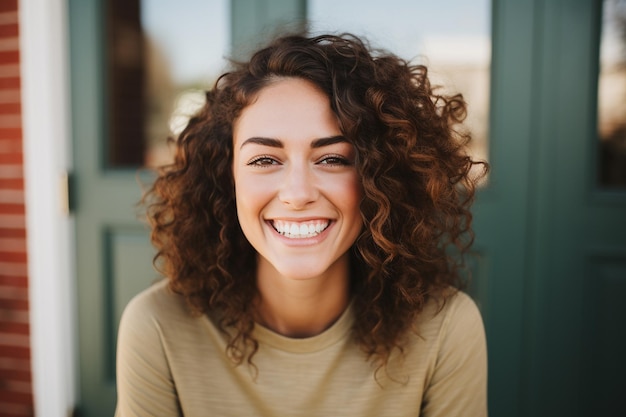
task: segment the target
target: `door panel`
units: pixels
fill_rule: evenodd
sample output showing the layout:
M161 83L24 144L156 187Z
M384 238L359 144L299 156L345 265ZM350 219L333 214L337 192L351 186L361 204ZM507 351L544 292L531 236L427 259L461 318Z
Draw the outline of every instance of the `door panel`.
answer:
M529 354L535 364L527 375L529 397L527 415L544 416L562 415L581 416L589 415L600 416L618 415L622 412L621 393L617 392L626 370L623 353L626 349L626 339L623 331L626 320L626 311L619 297L626 284L626 190L602 188L597 174L598 144L596 121L599 35L601 24L601 2L587 0L561 1L543 3L537 12L542 32L542 41L538 51L541 61L537 74L536 139L536 201L532 214L542 222L534 224L534 241L538 246L534 252L535 271L534 282L537 294L532 325L535 341Z
M141 189L137 182L149 182L149 176L132 169L111 169L105 160L108 126L106 98L107 80L104 62L104 38L103 18L105 5L98 1L71 1L69 5L71 78L72 82L72 122L74 138L75 195L76 237L76 261L78 310L80 386L81 400L79 411L84 416L113 416L115 401L115 342L119 317L126 302L140 290L147 287L156 276L151 265L154 252L149 243L148 231L137 219L135 205L141 197Z
M535 18L532 2L521 2L514 0L493 0L492 13L492 44L490 152L491 171L487 188L479 194L474 208L476 243L485 252L486 274L475 278L483 281L486 307L484 318L487 336L489 365L488 374L489 410L490 416L523 417L523 369L527 366L524 316L528 298L528 243L531 238L529 224L528 205L532 198L529 183L532 177L530 172L533 98L533 59L535 42L532 30Z
M261 45L281 31L294 31L303 29L306 18L306 0L230 0L231 6L232 25L231 29L232 53L236 59L244 59Z
M76 177L74 183L76 190L75 200L77 236L76 254L77 264L77 279L80 383L81 403L88 406L84 407L85 414L90 416L90 410L101 410L109 415L113 414L112 401L115 397L114 387L110 378L111 372L110 349L107 345L106 289L104 285L104 261L102 256L104 245L104 231L107 223L114 219L118 222L127 222L129 216L124 214L121 206L112 202L137 197L137 193L126 184L119 184L119 188L112 184L116 179L106 177L102 171L101 154L99 147L103 134L103 100L94 98L103 98L101 43L101 10L95 2L72 1L69 8L71 77L73 89L71 93ZM107 190L97 189L102 184Z
M626 294L626 252L612 256L603 251L592 251L587 259L583 289L587 302L583 312L583 320L582 324L584 361L582 368L584 385L582 389L586 392L584 405L585 415L607 416L618 415L623 408L622 400L624 375L626 374L626 339L623 335L626 315L626 305L623 301L623 294Z
M153 249L149 243L149 234L144 228L125 225L113 225L104 230L104 281L106 298L105 302L106 310L105 315L107 336L103 343L109 348L106 358L109 363L106 367L107 378L114 383L115 377L115 348L117 340L117 331L122 312L132 297L148 287L158 279L158 274L152 267Z

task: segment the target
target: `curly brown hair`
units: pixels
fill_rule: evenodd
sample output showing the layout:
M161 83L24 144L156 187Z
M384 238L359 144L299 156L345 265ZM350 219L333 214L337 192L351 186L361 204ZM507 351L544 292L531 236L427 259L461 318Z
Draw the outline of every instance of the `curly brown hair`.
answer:
M183 296L195 313L217 315L221 327L230 337L227 352L238 363L247 358L250 363L259 343L253 338L256 253L244 236L237 219L232 164L233 142L233 124L243 109L254 100L259 91L278 77L298 77L309 81L327 94L344 136L356 149L356 164L364 192L360 208L364 225L361 233L351 249L351 293L355 315L353 335L366 354L385 364L394 348L402 349L403 338L430 297L444 298L450 287L460 288L459 256L450 256L449 247L464 255L473 241L470 206L475 192L475 179L470 172L475 163L464 151L470 136L456 129L466 115L466 106L461 95L449 96L438 94L430 84L425 66L411 64L386 51L371 49L365 42L350 34L317 36L291 35L278 38L246 62L233 64L233 70L221 76L206 96L206 104L191 120L175 142L177 151L174 162L160 170L159 176L144 198L152 228L152 241L158 250L155 261L161 272L169 278L170 288Z

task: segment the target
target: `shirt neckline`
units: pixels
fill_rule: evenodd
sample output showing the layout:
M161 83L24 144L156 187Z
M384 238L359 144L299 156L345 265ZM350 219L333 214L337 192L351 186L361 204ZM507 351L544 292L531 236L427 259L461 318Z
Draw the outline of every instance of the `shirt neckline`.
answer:
M253 336L258 340L261 345L267 345L280 350L295 353L310 353L322 350L344 339L350 332L354 321L352 303L350 303L336 321L330 327L319 334L311 337L303 338L292 338L279 334L260 324L256 323L253 332Z

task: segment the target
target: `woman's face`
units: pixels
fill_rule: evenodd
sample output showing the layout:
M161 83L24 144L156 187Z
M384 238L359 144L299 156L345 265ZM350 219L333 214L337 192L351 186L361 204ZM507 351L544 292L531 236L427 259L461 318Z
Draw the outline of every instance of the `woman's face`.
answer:
M298 78L284 78L270 84L261 90L255 101L244 109L234 124L234 155L233 168L238 219L246 237L259 254L259 271L266 271L292 279L308 279L347 270L349 249L359 235L362 225L359 207L361 196L361 185L355 166L355 149L343 137L327 96L309 82Z

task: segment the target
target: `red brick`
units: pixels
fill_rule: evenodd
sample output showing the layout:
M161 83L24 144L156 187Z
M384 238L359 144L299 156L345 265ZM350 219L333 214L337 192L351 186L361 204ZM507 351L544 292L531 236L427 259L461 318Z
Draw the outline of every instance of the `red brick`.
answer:
M21 288L28 288L28 278L26 277L11 275L3 275L1 268L0 270L0 285L4 285L13 286Z
M0 114L21 114L21 104L19 103L0 103Z
M16 300L0 299L0 335L3 332L9 333L13 332L16 334L24 334L25 329L29 326L29 316L23 313L28 313L29 304L28 300ZM28 286L28 282L25 278L5 276L0 276L0 285L12 285L23 290L27 290Z
M0 403L0 409L4 410L2 416L3 417L34 417L34 412L31 404L22 404L18 405L10 404L4 404Z
M25 209L24 204L6 204L0 203L0 213L3 214L25 214Z
M28 291L23 288L12 286L0 286L0 300L15 300L28 301ZM0 329L0 340L3 333ZM0 327L3 322L0 317ZM14 322L11 319L10 322Z
M33 408L32 403L16 404L11 404L0 402L0 409L4 410L1 417L34 417L34 412Z
M28 300L14 299L4 299L0 298L0 314L4 309L4 312L15 310L28 310L29 304ZM2 317L1 313L0 317Z
M26 263L27 255L26 251L26 247L20 249L21 244L19 244L14 247L5 245L5 247L0 246L0 262L18 263ZM0 294L0 301L2 298L2 294Z
M29 323L14 322L6 321L0 321L0 333L8 333L22 335L30 335L30 327Z
M11 229L25 229L26 225L26 217L23 215L12 215L0 214L0 230ZM23 190L9 190L0 188L0 192L4 193L5 192L10 192L23 193Z
M26 266L27 257L25 253L16 253L4 252L0 252L0 262L6 262L14 264L17 266ZM22 265L19 264L24 264Z
M0 138L0 153L21 153L23 149L23 145L21 137L16 138L6 139Z
M34 417L34 411L31 403L25 404L9 404L0 402L0 409L4 410L2 416L3 417Z
M0 369L0 380L7 380L25 382L31 382L31 374L29 371L13 370L7 369L9 370L4 370Z
M30 359L30 348L26 347L21 347L0 345L0 358L19 359Z
M0 409L4 410L2 416L3 417L34 417L34 412L31 404L18 404L20 405L1 403L0 401Z
M20 404L25 403L30 403L32 400L32 393L28 392L12 392L8 390L8 381L0 380L0 404L5 403L16 403Z
M0 153L0 165L3 164L12 164L10 165L19 164L23 164L23 157L22 153Z
M0 64L10 64L19 63L20 59L19 58L20 56L19 51L0 51Z
M26 252L10 252L2 251L0 248L0 262L22 263L26 263L28 259L26 255Z
M20 277L26 277L28 269L28 264L21 262L17 263L5 262L0 262L0 276L7 277L13 277L11 276Z
M31 372L30 360L19 360L12 358L0 358L0 369L18 370L27 372Z
M21 127L15 128L1 128L0 126L0 140L3 139L10 139L21 138L22 136L22 129Z
M0 3L0 12L14 12L18 11L18 0L1 0Z
M17 228L14 229L10 228L0 228L0 238L24 238L26 237L26 233L25 229Z
M26 253L27 249L26 244L26 239L5 238L0 240L0 252L21 252ZM0 296L1 298L1 291Z
M8 24L0 25L0 38L5 37L17 37L19 33L18 26L17 22L14 24ZM3 1L5 0L1 1L0 0L0 5Z
M24 182L22 178L16 178L4 179L0 178L0 189L17 190L23 190L24 188Z
M21 86L21 82L19 77L6 77L4 78L0 77L0 89L19 89Z
M16 366L6 366L0 367L0 380L6 379L11 380L27 382L30 382L32 378L32 372L30 368L30 360L26 360L22 359L19 360L11 358L4 358L4 362L12 363L16 363ZM22 362L26 362L23 366Z

